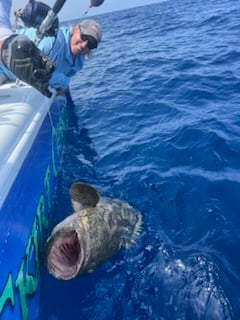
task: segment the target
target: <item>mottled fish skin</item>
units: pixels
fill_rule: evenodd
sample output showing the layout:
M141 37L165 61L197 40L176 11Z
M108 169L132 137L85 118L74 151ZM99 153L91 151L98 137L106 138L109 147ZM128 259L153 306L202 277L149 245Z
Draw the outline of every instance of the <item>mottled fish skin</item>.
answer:
M47 266L50 273L57 278L68 280L79 274L92 272L97 265L109 258L113 255L122 247L128 248L134 245L141 232L142 220L142 215L126 202L116 199L100 198L99 194L94 188L90 186L93 189L88 189L89 185L85 186L74 184L78 188L74 188L74 197L71 190L71 200L74 209L78 208L82 208L58 224L47 241L46 251L47 261ZM82 194L79 198L76 190L84 191L89 190L93 194L85 194L84 200ZM76 233L80 246L80 251L78 246L70 236L71 232L74 238ZM79 258L76 260L76 254L74 250L78 250ZM74 254L72 260L70 254ZM65 265L60 265L62 261ZM96 201L97 198L101 200Z

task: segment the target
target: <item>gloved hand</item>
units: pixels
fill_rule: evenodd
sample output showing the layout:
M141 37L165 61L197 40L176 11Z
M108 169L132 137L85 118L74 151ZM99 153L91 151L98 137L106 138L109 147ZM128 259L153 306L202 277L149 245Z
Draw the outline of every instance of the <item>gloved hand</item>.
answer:
M48 88L50 79L55 69L53 61L46 56L37 48L35 44L26 37L22 35L12 35L3 42L1 49L1 59L3 63L16 77L37 89L44 95L51 98L52 93Z

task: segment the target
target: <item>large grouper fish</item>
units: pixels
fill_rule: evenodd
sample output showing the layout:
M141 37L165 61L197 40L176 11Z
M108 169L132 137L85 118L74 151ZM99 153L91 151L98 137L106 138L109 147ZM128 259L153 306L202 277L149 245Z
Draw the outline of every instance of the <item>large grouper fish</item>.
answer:
M80 274L92 272L97 265L114 255L121 247L129 248L134 245L140 234L142 222L142 215L126 202L118 199L110 199L101 197L97 190L89 184L77 182L72 184L70 191L72 208L75 212L56 225L46 243L45 252L47 269L56 279L68 280L73 278Z

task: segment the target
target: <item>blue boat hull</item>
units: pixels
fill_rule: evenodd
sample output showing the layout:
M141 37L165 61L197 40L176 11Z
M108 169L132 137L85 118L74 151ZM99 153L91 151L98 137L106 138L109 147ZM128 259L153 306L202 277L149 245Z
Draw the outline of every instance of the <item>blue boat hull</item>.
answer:
M67 123L67 118L66 101L65 97L56 97L53 102L25 158L17 175L8 192L0 209L0 268L1 272L0 283L0 317L2 320L11 319L37 319L39 311L40 271L40 267L43 260L41 253L44 239L48 230L51 207L54 195L57 175L61 161L62 152L64 143L64 134Z

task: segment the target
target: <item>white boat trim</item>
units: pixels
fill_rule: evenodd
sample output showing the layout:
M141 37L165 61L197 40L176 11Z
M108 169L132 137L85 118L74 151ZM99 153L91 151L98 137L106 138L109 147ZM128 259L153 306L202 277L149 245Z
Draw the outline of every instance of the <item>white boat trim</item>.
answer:
M26 85L22 86L17 86L13 83L0 86L0 209L15 179L18 174L27 155L52 104L54 97L48 99L32 87Z

